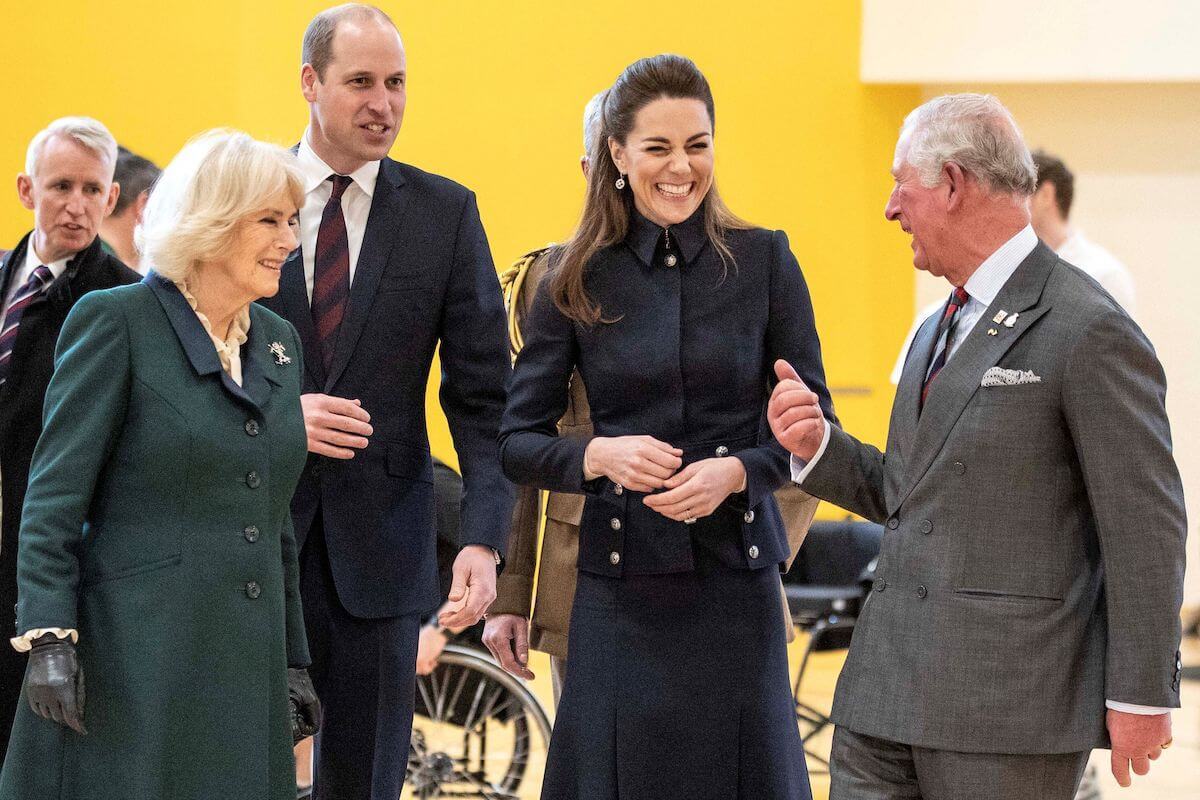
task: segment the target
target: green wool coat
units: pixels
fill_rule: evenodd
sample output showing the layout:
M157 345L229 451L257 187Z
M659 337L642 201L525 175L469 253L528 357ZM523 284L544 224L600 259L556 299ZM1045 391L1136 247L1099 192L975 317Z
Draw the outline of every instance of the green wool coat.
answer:
M288 506L306 457L306 438L300 403L301 345L291 324L253 304L248 340L242 348L243 388L222 371L212 340L175 286L152 273L143 283L87 294L76 305L62 329L23 514L19 548L17 630L52 627L76 629L85 686L85 736L35 715L22 695L0 783L2 800L290 800L296 796L285 669L309 664L299 595L297 551Z

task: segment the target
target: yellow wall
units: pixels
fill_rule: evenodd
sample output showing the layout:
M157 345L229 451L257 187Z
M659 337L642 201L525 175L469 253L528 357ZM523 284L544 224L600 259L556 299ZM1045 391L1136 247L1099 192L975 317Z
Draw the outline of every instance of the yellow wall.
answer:
M565 237L577 217L583 187L578 169L582 104L636 57L669 50L693 57L711 80L717 103L717 170L723 193L736 212L757 223L786 230L812 287L828 372L842 419L851 431L882 444L892 395L885 379L911 315L913 284L907 240L882 218L894 135L904 114L920 100L916 88L865 87L858 81L859 3L846 0L736 3L703 0L666 6L611 0L588 7L568 2L427 2L384 2L401 29L408 51L410 82L407 117L392 155L463 182L476 191L497 263L503 266L526 249ZM308 112L298 91L299 42L308 18L326 4L291 0L99 3L83 0L22 4L6 0L0 47L5 56L5 115L0 130L0 174L15 175L22 167L26 143L50 118L83 113L104 120L120 141L163 164L195 131L227 124L285 144L297 141ZM10 247L29 226L29 217L9 191L0 200L0 243ZM431 393L431 431L435 452L454 461L443 421Z

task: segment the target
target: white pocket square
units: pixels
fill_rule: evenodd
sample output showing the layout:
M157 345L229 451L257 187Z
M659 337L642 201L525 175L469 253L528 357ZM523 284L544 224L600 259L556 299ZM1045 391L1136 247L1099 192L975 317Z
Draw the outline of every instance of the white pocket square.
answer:
M1014 370L994 366L986 371L981 381L981 387L1010 386L1037 383L1041 382L1041 377L1029 370Z

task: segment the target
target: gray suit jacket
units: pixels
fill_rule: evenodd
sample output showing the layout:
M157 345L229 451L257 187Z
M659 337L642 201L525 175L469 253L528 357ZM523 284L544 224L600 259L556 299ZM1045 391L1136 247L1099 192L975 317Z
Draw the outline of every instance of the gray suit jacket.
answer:
M926 321L913 342L893 406L886 455L834 427L826 450L802 485L807 492L886 525L876 581L862 612L835 696L834 721L857 732L922 747L985 753L1059 753L1106 746L1105 699L1167 708L1179 706L1179 645L1186 525L1181 482L1171 453L1163 371L1146 336L1099 285L1040 243L1019 267L936 379L922 413L917 402L932 349L936 317ZM992 367L1033 371L1038 381L981 388L983 376ZM999 309L1020 314L1012 328L991 321Z

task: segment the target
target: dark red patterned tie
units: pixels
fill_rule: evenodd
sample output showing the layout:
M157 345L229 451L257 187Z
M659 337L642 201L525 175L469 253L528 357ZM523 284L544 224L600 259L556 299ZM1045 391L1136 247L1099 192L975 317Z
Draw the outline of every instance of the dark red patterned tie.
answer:
M952 342L957 314L969 300L969 294L961 287L956 287L947 305L936 332L935 345L938 349L924 383L921 396L922 408L934 379L945 365L947 361Z
M350 290L348 237L341 202L343 194L352 181L350 177L336 174L329 177L333 184L331 195L323 211L316 242L314 265L314 280L311 307L315 327L322 351L323 362L327 371L331 363L341 322L344 316Z
M43 265L39 265L26 282L13 296L12 301L4 315L0 337L0 387L4 384L9 374L12 354L21 318L25 310L53 280L53 275L50 269Z

